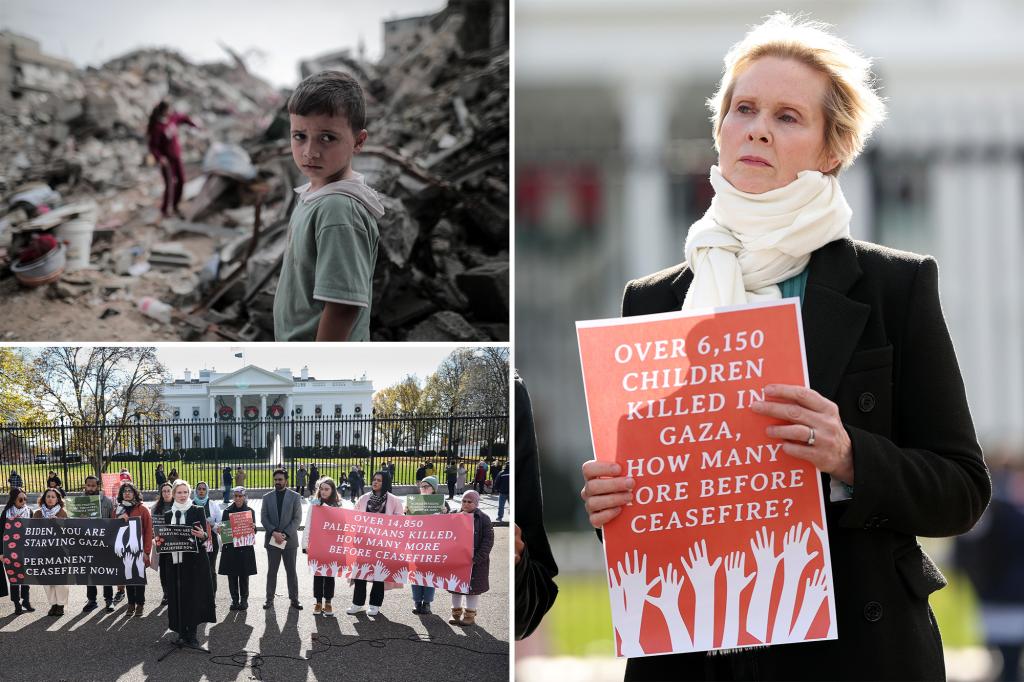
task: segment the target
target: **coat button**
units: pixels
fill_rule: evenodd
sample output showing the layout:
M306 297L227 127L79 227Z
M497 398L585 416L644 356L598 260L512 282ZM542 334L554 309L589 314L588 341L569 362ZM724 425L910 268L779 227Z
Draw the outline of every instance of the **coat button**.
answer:
M864 615L867 621L874 622L881 620L882 616L882 605L876 601L871 601L866 604L864 608Z
M859 396L858 405L859 410L864 413L868 413L873 410L877 402L875 396L870 392L864 392Z

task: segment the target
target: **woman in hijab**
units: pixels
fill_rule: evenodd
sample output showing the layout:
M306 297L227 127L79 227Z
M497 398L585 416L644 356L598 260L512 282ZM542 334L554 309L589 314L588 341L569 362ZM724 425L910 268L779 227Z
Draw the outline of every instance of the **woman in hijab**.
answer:
M151 565L150 553L153 548L153 530L152 517L150 511L143 503L142 498L134 484L127 482L121 485L118 494L115 516L125 521L134 518L139 519L142 529L144 563L147 568ZM126 585L128 606L126 617L143 616L145 597L145 585Z
M202 509L210 525L211 532L210 538L209 563L214 594L216 596L217 586L216 562L220 547L219 536L219 530L222 513L220 504L209 497L209 486L204 480L197 483L193 497L193 504Z
M163 482L160 487L158 499L151 509L151 520L154 525L163 523L165 512L169 510L173 503L172 486L171 482ZM169 590L168 583L170 572L169 566L164 565L170 563L170 556L165 554L157 554L155 544L151 550L150 565L157 564L162 590L161 606L167 606Z
M302 535L302 552L307 554L309 542L309 531L311 524L313 508L319 506L341 507L341 503L337 488L333 479L329 477L323 477L315 485L315 495L308 508L304 526L306 530ZM316 601L313 611L314 615L322 614L327 617L334 617L332 602L335 591L336 578L332 576L313 575L313 593Z
M32 518L39 519L68 518L67 514L64 508L64 501L57 487L50 487L39 497L39 509L33 513ZM69 593L69 585L44 585L44 591L51 606L47 616L60 617L64 615L64 608L67 602Z
M731 679L746 674L782 679L819 679L825 673L844 679L939 679L945 676L941 639L927 597L946 582L915 536L949 536L969 531L989 503L991 484L974 429L962 379L939 299L937 265L932 258L851 239L851 211L839 184L838 173L852 164L884 113L884 105L873 87L869 61L821 25L778 13L755 27L727 53L719 90L710 100L718 162L709 172L715 195L706 214L690 227L685 246L685 262L626 284L622 305L623 316L714 308L794 297L800 299L809 386L765 385L764 398L750 406L755 413L778 420L763 433L789 456L808 461L824 474L823 504L834 585L837 639L786 646L632 658L626 665L626 679ZM631 500L635 482L617 463L592 460L582 465L586 484L582 493L592 526L599 528L616 517Z
M169 586L168 628L179 633L181 643L196 648L200 647L196 636L198 624L216 621L212 581L209 565L209 554L201 547L207 537L205 512L192 504L190 485L185 479L178 479L172 487L174 502L164 516L165 524L191 526L191 534L200 545L197 552L171 552L168 564L170 577Z
M414 604L413 613L419 615L428 615L432 613L430 604L433 602L436 589L434 586L427 586L412 584L411 589ZM419 495L433 495L437 493L439 482L436 476L426 476L418 483ZM443 506L443 513L449 513L447 502L442 502Z
M31 519L32 513L28 503L28 497L26 492L20 488L15 486L10 489L9 499L0 516L4 523L13 522L19 519ZM19 615L24 612L31 612L35 611L30 602L30 586L26 584L18 584L10 587L10 597L14 605L14 616ZM8 584L5 579L4 585Z
M237 546L225 543L222 549L218 573L227 577L232 602L229 610L244 610L248 609L249 577L258 573L254 545ZM248 506L246 491L242 486L236 486L232 491L233 500L231 504L223 509L222 524L229 523L231 519L231 514L248 512L252 516L254 527L256 527L255 511Z
M391 478L389 473L385 471L379 471L373 475L371 483L371 491L360 497L355 506L355 510L364 512L397 515L404 515L404 506L401 499L391 493ZM366 602L367 580L354 579L354 588L352 605L346 610L349 615L353 615L362 611ZM370 594L370 605L366 612L372 617L378 614L384 598L385 585L384 581L372 581L372 588Z
M476 490L469 490L462 495L461 513L473 514L474 536L473 566L469 592L465 594L452 592L452 617L449 621L450 625L469 626L474 624L479 602L479 596L489 590L489 555L493 547L494 539L492 523L489 517L478 508L480 496Z

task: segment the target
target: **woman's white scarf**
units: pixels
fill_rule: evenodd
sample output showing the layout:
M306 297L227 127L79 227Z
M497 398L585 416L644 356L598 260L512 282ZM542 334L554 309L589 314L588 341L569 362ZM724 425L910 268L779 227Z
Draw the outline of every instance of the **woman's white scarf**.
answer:
M171 524L180 525L187 525L187 512L193 505L191 499L182 504L176 501L170 506L171 514ZM179 564L182 560L182 552L172 552L172 560L174 564ZM176 520L178 510L182 512L180 520Z
M40 504L40 510L43 518L55 518L62 508L60 504L54 505L52 508L44 504Z
M13 506L8 509L7 518L11 519L22 518L31 518L31 510L27 504L20 508Z
M760 194L741 192L726 180L717 166L712 166L709 178L716 193L707 212L690 227L685 246L685 256L694 276L683 305L683 310L728 306L782 298L778 283L797 275L805 269L813 251L835 240L849 236L849 224L852 212L844 197L836 177L815 171L801 171L793 182L783 187Z

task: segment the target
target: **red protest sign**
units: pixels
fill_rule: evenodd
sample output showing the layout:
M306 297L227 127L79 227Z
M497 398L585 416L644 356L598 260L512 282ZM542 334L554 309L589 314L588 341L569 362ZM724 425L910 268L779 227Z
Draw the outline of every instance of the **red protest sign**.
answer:
M594 451L597 460L616 461L635 482L632 502L603 529L617 656L638 656L829 639L836 637L831 571L820 477L815 467L782 451L783 441L766 436L766 427L779 422L754 413L750 408L768 384L808 385L797 300L733 308L576 323Z
M422 585L459 592L468 592L472 571L473 539L473 515L460 513L424 516L402 516L363 512L320 505L313 508L309 530L308 561L311 572L316 575Z
M252 514L248 511L234 512L229 514L229 519L234 547L247 546L252 546L255 544L256 532Z
M116 499L120 487L123 482L132 482L129 474L126 479L123 473L102 473L102 483L104 495L112 499Z

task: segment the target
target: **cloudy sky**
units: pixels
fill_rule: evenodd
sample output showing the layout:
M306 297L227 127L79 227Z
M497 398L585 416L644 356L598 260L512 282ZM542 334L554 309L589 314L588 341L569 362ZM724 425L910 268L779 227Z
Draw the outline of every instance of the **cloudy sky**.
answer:
M368 58L375 61L383 51L383 20L435 13L445 6L445 0L376 0L372 2L340 2L328 0L307 0L295 4L272 0L179 0L161 3L132 0L104 0L100 2L77 0L3 0L0 4L0 28L27 35L39 41L45 53L68 59L80 67L99 65L112 58L142 47L173 47L193 62L224 61L228 56L217 43L222 42L246 57L249 70L278 86L294 87L298 80L298 62L302 59L345 48L355 51L362 40Z

